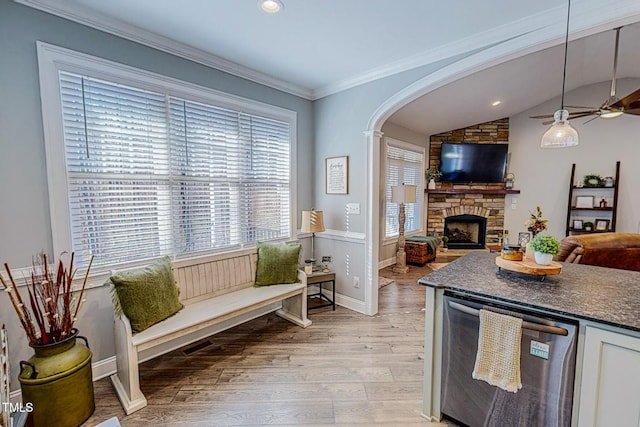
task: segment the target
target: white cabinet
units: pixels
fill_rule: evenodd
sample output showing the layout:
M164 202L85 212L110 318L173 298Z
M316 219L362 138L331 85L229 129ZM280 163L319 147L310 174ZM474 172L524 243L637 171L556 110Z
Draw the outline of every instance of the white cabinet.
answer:
M580 393L578 427L619 426L640 426L640 337L628 335L624 333L617 333L593 327L587 326L586 331Z

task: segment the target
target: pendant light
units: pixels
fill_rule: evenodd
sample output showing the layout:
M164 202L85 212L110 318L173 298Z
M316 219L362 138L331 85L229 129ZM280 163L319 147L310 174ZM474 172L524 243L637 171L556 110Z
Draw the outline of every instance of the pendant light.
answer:
M564 100L567 60L567 53L569 30L569 21L571 4L571 0L568 0L568 6L564 57L563 80L562 86L561 105L560 109L554 113L554 123L545 133L542 138L541 143L541 148L560 148L576 146L580 143L577 131L570 125L568 119L570 112L564 109Z

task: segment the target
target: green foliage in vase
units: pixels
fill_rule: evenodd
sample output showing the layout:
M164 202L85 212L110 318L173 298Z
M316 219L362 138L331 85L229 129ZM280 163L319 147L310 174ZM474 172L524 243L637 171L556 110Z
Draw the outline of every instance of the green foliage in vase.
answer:
M560 241L556 238L552 236L546 235L538 235L534 237L530 243L530 248L534 251L554 255L558 254L560 249Z
M583 228L586 229L593 229L594 226L593 222L587 221L586 220L583 224Z
M442 173L436 168L430 168L424 172L427 179L428 180L438 180L442 175Z
M443 243L443 248L447 248L448 246L449 237L445 236L444 235L441 239Z

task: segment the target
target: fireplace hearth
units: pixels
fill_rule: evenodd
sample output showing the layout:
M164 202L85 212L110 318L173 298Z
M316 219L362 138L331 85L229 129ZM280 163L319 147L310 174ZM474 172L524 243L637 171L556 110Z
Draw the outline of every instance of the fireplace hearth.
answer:
M449 238L448 247L454 249L484 249L486 240L486 218L475 215L463 214L465 215L456 215L445 218L444 235Z

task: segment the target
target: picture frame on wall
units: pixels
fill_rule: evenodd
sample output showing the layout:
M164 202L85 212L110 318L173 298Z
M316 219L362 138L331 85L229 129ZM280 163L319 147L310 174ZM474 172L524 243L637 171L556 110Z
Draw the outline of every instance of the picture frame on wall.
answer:
M577 196L576 199L576 208L582 208L589 209L594 207L594 196L590 195L584 195L582 196Z
M609 230L610 220L608 219L596 219L595 222L595 231L607 231Z
M583 230L583 220L573 220L573 224L572 228L575 230Z
M339 156L337 157L330 157L325 159L325 190L326 194L337 194L344 195L348 194L348 173L349 167L348 156Z

